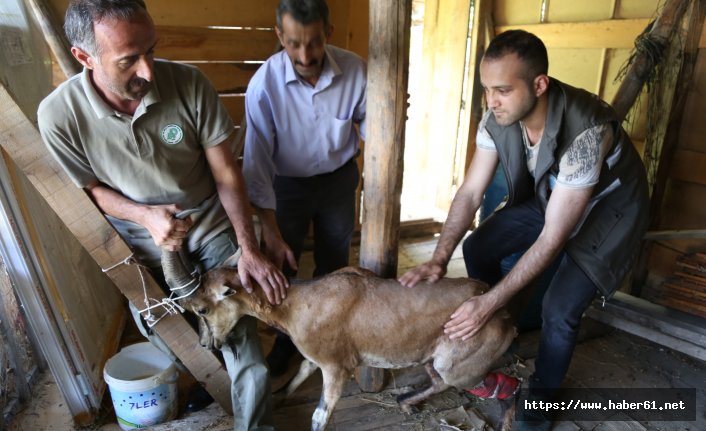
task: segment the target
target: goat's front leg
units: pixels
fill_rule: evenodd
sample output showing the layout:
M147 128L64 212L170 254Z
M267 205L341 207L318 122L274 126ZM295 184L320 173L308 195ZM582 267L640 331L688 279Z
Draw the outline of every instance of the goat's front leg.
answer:
M313 415L311 431L321 431L325 430L326 426L335 407L342 393L343 387L350 375L347 370L333 366L321 366L323 378L323 387L321 399Z

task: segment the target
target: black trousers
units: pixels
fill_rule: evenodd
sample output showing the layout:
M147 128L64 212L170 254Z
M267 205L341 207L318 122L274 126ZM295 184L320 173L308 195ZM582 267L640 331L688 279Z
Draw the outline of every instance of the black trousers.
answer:
M309 177L290 177L276 176L274 186L277 201L276 216L278 225L284 240L292 250L298 262L311 222L313 223L314 239L314 257L315 265L314 276L324 275L348 265L351 239L355 223L355 194L359 179L358 169L354 158L333 172Z

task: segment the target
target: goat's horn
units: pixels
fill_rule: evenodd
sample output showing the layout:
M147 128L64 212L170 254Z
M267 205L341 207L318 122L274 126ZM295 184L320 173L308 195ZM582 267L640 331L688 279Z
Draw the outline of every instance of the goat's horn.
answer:
M165 280L171 291L175 292L176 296L182 296L187 294L196 288L200 282L200 275L194 270L188 257L183 250L175 251L162 250L161 262Z

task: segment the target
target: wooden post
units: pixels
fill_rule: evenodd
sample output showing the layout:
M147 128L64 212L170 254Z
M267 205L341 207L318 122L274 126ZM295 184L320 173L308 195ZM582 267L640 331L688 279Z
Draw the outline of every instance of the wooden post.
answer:
M640 93L650 73L654 67L653 57L644 52L638 52L638 54L624 78L612 102L612 105L621 120L624 119ZM654 41L665 45L670 35L680 21L687 7L689 1L685 0L669 0L665 5L660 15L655 22L651 24L652 29L649 33L649 38Z
M74 75L81 72L81 66L73 57L70 52L70 44L64 34L63 29L59 22L43 0L25 0L32 12L37 22L40 26L45 39L66 77L69 78Z
M699 41L702 33L706 10L706 0L695 0L687 3L691 3L691 8L684 18L687 22L683 25L676 27L674 31L684 31L684 36L674 41L675 46L671 48L667 61L681 62L678 73L673 76L666 77L659 82L659 87L651 93L651 97L660 96L660 106L664 105L665 111L652 127L656 136L648 136L648 142L645 149L645 162L647 167L648 179L651 194L649 231L659 228L663 200L671 164L677 145L682 124L682 117L688 91L692 83L694 67L699 49ZM641 297L642 289L647 280L649 260L653 244L653 240L645 240L642 245L633 276L631 294Z
M369 47L366 128L366 146L364 158L364 208L360 252L360 265L384 277L395 277L397 268L404 144L404 135L408 98L407 93L411 15L411 0L370 0ZM368 391L380 391L384 385L384 370L363 368L359 372L359 383L362 389Z
M467 148L464 166L464 176L470 165L475 149L475 142L479 124L482 118L483 112L483 90L480 81L479 67L483 57L486 48L490 41L494 36L494 27L491 14L492 5L491 0L475 0L475 13L473 19L471 42L471 59L469 63L470 113L470 119Z

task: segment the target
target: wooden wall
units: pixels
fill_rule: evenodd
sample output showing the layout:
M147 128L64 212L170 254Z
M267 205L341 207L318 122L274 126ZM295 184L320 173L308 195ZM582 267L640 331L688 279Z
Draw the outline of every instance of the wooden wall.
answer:
M694 80L689 93L681 122L679 136L674 157L670 164L664 199L660 208L658 230L703 230L706 226L706 142L704 138L706 130L703 113L706 108L706 51L700 48L695 67ZM673 298L678 293L666 287L664 283L670 281L678 270L677 262L685 253L706 252L706 239L679 239L677 240L663 240L655 242L649 257L649 275L645 292L645 297L655 302L678 307L684 310L706 317L706 288L694 286L687 295L679 295L680 298Z

